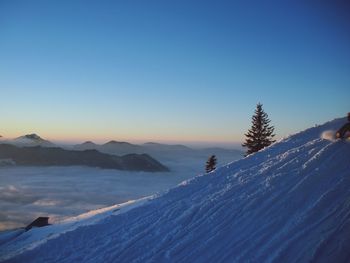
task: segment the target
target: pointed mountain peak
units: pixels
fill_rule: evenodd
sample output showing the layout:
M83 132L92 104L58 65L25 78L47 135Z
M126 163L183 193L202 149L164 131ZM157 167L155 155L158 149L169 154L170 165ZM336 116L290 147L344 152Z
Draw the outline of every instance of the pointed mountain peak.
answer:
M11 141L9 142L16 145L23 146L42 146L49 147L55 145L49 141L42 138L38 135L34 133L31 134L27 134L14 139Z

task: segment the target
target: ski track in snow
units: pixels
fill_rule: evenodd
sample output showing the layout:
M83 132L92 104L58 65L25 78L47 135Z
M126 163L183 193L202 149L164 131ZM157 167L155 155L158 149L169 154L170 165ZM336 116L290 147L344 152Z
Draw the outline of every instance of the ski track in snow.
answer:
M327 130L335 130L344 123L346 119L337 119L321 126L317 126L284 139L257 153L222 167L211 173L193 178L159 196L154 196L129 205L116 206L59 224L26 232L0 246L0 260L7 262L350 262L350 143L346 141L331 141L323 139L321 133Z

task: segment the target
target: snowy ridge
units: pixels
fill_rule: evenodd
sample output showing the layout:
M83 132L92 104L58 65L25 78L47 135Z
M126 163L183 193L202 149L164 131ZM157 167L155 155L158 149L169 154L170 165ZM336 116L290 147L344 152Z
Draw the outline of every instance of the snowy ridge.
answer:
M6 143L15 145L21 147L32 147L36 146L47 147L54 147L55 145L51 142L42 138L36 134L34 133L32 134L30 134L24 135L14 139L1 140L0 142L2 143Z
M334 120L323 125L311 128L282 140L260 152L222 167L211 173L191 179L157 197L146 199L134 208L121 213L110 212L119 207L112 208L101 214L98 222L87 225L82 224L70 231L59 234L31 250L29 239L37 237L41 231L47 231L54 226L32 230L0 246L1 259L7 262L350 262L350 143L346 141L330 141L322 138L322 132L329 130L335 130L345 123L345 118Z

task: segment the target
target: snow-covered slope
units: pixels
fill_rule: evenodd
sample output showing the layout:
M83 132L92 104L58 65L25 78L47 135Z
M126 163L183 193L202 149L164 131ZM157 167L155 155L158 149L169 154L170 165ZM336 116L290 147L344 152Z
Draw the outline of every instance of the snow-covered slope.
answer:
M320 126L312 128L285 139L260 152L220 168L209 174L196 177L158 196L143 200L132 207L111 208L88 219L67 222L39 229L33 229L14 238L6 240L0 248L1 259L10 262L350 262L350 141L332 141L321 138L324 131L338 129L346 119L338 119ZM83 220L89 220L90 224L84 224Z

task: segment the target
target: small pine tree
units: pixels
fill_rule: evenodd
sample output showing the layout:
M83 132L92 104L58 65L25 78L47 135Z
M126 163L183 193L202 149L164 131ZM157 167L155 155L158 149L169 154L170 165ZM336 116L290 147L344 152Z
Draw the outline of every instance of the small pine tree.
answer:
M256 108L255 113L252 117L252 126L245 135L247 140L242 145L243 147L247 147L246 156L250 154L258 151L268 146L274 142L273 137L275 136L274 131L274 127L270 126L268 116L264 111L261 103L258 103Z
M206 173L208 173L216 169L217 160L215 155L212 155L212 157L211 155L206 163Z

